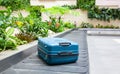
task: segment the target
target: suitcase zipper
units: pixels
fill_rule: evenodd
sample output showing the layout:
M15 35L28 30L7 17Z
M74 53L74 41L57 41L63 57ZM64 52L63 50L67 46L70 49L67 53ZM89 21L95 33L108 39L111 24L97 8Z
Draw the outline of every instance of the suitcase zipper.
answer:
M48 54L44 51L38 47L39 52L40 51L44 54L45 54L46 57L53 56L78 56L79 54L78 53L66 52L60 52L57 54Z

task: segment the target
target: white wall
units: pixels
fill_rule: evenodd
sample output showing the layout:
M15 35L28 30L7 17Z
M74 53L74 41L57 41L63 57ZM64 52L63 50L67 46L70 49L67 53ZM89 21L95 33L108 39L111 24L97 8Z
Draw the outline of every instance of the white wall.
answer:
M67 5L65 4L70 5L76 5L76 0L31 0L31 5L35 6L40 5L44 5L46 8L54 6L58 6Z
M87 11L82 11L78 9L79 10L75 10L75 11L79 11L80 13L80 15L79 16L75 16L71 14L66 14L62 16L64 17L62 17L64 21L69 21L73 23L76 22L77 26L78 26L83 22L90 23L94 25L99 25L97 24L104 25L113 25L120 26L120 20L113 20L110 22L101 21L97 20L96 19L92 20L87 17ZM49 20L49 17L45 14L43 12L42 17L42 21Z
M120 0L96 0L96 5L101 7L105 7L116 8L120 8Z

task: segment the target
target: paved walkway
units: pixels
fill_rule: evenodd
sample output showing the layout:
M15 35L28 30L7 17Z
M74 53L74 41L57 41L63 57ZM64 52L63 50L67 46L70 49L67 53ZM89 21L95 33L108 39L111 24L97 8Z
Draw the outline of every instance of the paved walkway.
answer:
M90 74L120 74L120 37L108 36L89 36L87 37L88 41L88 46L89 54L90 70Z

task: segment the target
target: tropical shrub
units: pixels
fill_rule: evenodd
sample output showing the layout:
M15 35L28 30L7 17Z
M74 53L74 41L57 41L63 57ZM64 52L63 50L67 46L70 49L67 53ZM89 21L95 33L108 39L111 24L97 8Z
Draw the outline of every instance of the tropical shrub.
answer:
M42 21L38 18L35 18L31 16L25 17L23 17L20 13L19 18L18 17L14 17L14 19L12 20L16 28L17 27L21 30L22 34L21 32L20 35L25 36L26 36L27 33L29 37L30 36L32 35L30 34L34 34L31 36L35 36L30 39L37 39L37 37L42 36L42 37L46 37L48 34L48 26L46 22L40 22Z
M67 7L62 7L56 6L58 7L46 8L42 9L41 11L45 13L49 16L50 21L48 21L48 25L49 29L55 32L60 32L64 31L64 24L61 18L63 14L67 13L71 10Z
M19 33L15 35L16 37L23 41L27 41L28 43L33 41L37 38L33 35L35 34L23 33Z
M69 22L65 22L64 25L64 27L71 29L69 28L75 28L76 27L75 24Z
M110 20L114 20L119 19L120 21L120 9L112 9L106 8L98 9L97 7L93 7L92 9L88 11L88 18L93 19L94 19L94 18L102 21L106 21L110 22Z
M80 28L93 28L95 26L91 25L93 24L87 23L82 22L80 26Z
M80 8L84 10L88 10L92 8L94 5L95 7L95 0L77 0L77 7Z
M10 7L12 10L25 9L25 8L30 6L30 0L0 0L0 5L7 7Z
M49 36L48 35L48 26L46 22L40 22L42 21L38 18L34 18L28 17L26 19L26 23L23 30L27 32L35 34L35 36L36 38L40 36L43 37Z
M40 36L44 37L48 36L48 27L47 22L41 22L40 16L35 18L36 17L32 17L35 15L30 15L27 17L23 17L22 14L18 14L18 17L11 17L11 10L1 10L0 13L0 44L1 42L0 47L0 51L3 51L9 49L16 49L17 46L23 44L28 43L26 42L30 42L36 39L38 39L36 38ZM14 28L18 29L19 31L20 29L20 33L19 33L14 36L12 35L14 31ZM9 29L7 28L10 27Z
M15 49L18 45L23 44L25 43L23 42L14 36L12 35L14 31L14 28L10 27L9 27L5 29L0 28L0 51L3 51L7 49Z
M31 16L35 18L40 18L41 20L41 9L45 7L43 6L31 6L27 9L30 13L30 17Z
M117 9L103 8L99 9L96 5L95 7L95 0L77 0L77 4L78 8L85 9L83 10L88 10L88 18L93 19L101 20L102 21L106 21L110 22L110 20L116 20L116 19L120 20L120 9L119 8Z
M60 17L59 18L59 19L54 18L56 17L52 18L54 17L50 17L50 21L48 21L48 25L49 29L53 31L54 32L60 32L64 31L64 24Z
M70 23L65 23L65 26L64 23L61 18L62 15L69 11L69 9L68 8L58 7L54 7L50 9L48 9L49 12L50 10L50 17L50 21L46 22L41 22L41 10L42 12L41 8L43 7L35 6L37 7L30 7L32 8L28 11L30 11L30 15L26 16L28 17L23 17L21 13L18 14L18 17L12 16L11 15L12 11L11 9L5 10L0 11L0 44L1 42L0 47L0 51L3 51L9 49L16 49L17 46L23 44L28 43L26 42L30 42L38 38L39 37L44 37L48 36L48 31L49 29L55 32L60 32L64 31L64 27L71 28L74 26ZM17 33L14 35L13 36L14 32L15 29L19 30L19 33ZM58 18L57 18L53 16L52 15L55 14L59 14ZM47 10L43 10L46 11L47 11ZM52 14L51 13L54 13Z
M22 30L26 30L23 32L29 33L33 33L35 35L36 39L41 36L41 37L45 37L48 36L48 30L47 23L46 22L42 22L38 20L34 20L35 23L31 25L32 24L28 23L26 24L24 29Z
M51 16L56 17L60 17L64 14L69 12L71 10L67 7L66 7L54 6L56 7L46 8L41 9L41 13L42 12L46 13L49 17L53 17Z
M10 9L9 8L6 10L0 10L0 27L3 28L8 28L6 27L10 26L10 17L11 13L12 13Z
M79 8L75 5L64 5L61 7L66 7L70 9L75 9Z
M80 28L98 28L111 29L119 29L120 27L119 26L109 25L100 25L100 24L93 26L93 24L82 22L80 26Z
M120 27L119 26L109 25L101 25L99 24L94 27L96 28L104 28L115 29L119 29Z

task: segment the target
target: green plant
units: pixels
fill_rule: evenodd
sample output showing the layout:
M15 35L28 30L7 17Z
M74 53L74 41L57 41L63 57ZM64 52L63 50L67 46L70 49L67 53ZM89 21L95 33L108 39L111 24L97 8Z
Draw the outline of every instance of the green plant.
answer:
M97 7L93 7L92 9L88 11L88 18L93 19L97 19L102 21L106 21L110 22L110 20L114 20L119 19L120 21L120 15L119 17L120 13L120 10L118 9L112 9L106 8L98 9Z
M94 27L96 28L106 28L115 29L119 29L119 26L109 25L101 25L99 24Z
M58 16L62 16L64 14L69 12L71 10L69 8L65 7L55 6L57 7L47 8L43 8L41 11L47 14L51 17L54 16L52 17Z
M64 5L61 7L66 7L70 9L75 9L79 8L75 5Z
M6 10L0 10L0 27L5 29L6 28L9 26L10 26L10 17L11 13L12 13L10 9L9 8Z
M23 30L25 30L27 34L29 32L30 33L34 33L37 39L39 36L45 37L48 36L48 26L46 22L42 22L38 19L29 19L28 21L27 19L26 25L25 25Z
M67 22L65 24L64 22L64 27L69 28L75 28L75 25L73 23Z
M41 9L41 13L42 12L46 13L49 17L54 17L52 18L57 17L61 17L65 14L68 13L76 16L77 14L77 17L80 13L76 11L72 10L69 9L69 7L65 7L55 6L56 7L49 8L45 8Z
M30 16L36 18L40 18L41 20L41 9L45 7L43 6L30 6L28 9L29 12L30 10Z
M36 36L35 38L34 34L26 33L21 33L14 35L19 39L23 41L27 41L28 43L33 41L34 39L35 41Z
M30 6L30 0L0 0L0 5L7 7L9 7L13 10L23 9Z
M77 7L85 10L89 10L90 9L94 6L95 6L95 0L77 0Z
M101 20L102 21L106 21L110 22L110 20L116 20L116 19L120 20L120 15L119 17L120 13L120 9L119 8L117 9L103 8L99 9L96 5L95 7L95 0L77 0L77 4L78 8L80 8L88 11L88 18L93 19Z
M51 24L47 24L49 25L49 29L55 32L60 32L64 31L64 24L61 18L63 14L64 15L66 13L71 13L75 15L79 15L79 12L75 12L71 11L68 7L62 7L56 6L58 7L46 8L42 9L41 11L45 13L49 16L50 20L50 21L47 22L52 24L50 25Z
M19 17L14 17L12 20L13 24L14 22L14 27L18 27L21 31L21 32L25 34L25 33L28 34L28 35L33 33L35 37L36 40L39 36L45 37L48 36L48 27L47 22L41 22L41 19L39 18L35 18L31 16L23 17L20 13Z
M0 47L1 50L0 51L3 51L7 49L15 49L17 46L18 45L16 41L17 40L16 37L12 36L13 32L14 32L14 28L10 27L6 28L5 30L1 28L0 29L1 36L0 37L0 44L1 42Z
M103 26L99 24L94 27L96 28L103 28Z
M48 25L49 29L53 31L54 32L60 32L64 31L64 26L63 22L60 17L57 19L54 17L55 18L51 17L50 18L50 22L49 20Z
M80 28L93 28L95 26L91 25L93 24L87 23L82 22L80 26Z

